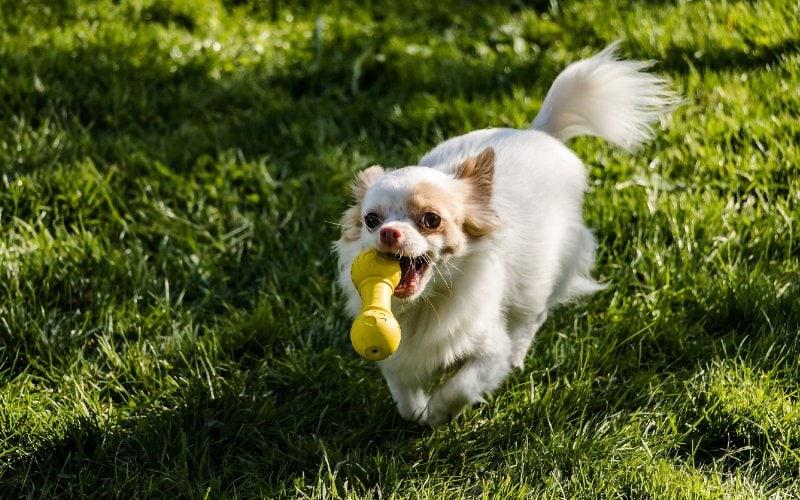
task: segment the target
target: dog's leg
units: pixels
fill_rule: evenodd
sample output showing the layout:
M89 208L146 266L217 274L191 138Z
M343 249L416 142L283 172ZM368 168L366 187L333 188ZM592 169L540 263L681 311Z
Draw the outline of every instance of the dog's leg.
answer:
M388 370L384 370L383 374L393 398L396 403L398 411L404 419L420 423L424 422L427 419L429 398L422 387L418 385L409 385L402 383L398 377Z
M510 333L511 343L510 362L513 368L523 368L525 359L531 344L537 332L544 322L547 316L547 311L545 310L531 318L527 318L514 323L511 327Z
M502 319L498 317L492 324L491 334L484 337L484 341L474 355L442 386L434 392L430 399L426 423L433 428L458 415L468 405L483 401L484 396L498 387L510 371L510 354L511 344L510 339L505 330Z

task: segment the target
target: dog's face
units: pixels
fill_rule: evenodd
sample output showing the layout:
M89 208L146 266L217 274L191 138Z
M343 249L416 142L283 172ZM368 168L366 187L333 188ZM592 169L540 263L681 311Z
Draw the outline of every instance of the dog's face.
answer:
M365 249L372 247L399 260L403 277L393 293L398 298L412 300L420 296L430 281L434 267L444 260L461 255L468 251L470 241L487 235L498 227L497 217L491 206L492 183L494 171L494 151L490 148L456 166L451 174L434 168L412 166L386 172L381 166L373 166L359 173L352 187L356 203L344 213L342 221L342 238L336 243L340 256L340 271L349 278L349 266L356 254Z

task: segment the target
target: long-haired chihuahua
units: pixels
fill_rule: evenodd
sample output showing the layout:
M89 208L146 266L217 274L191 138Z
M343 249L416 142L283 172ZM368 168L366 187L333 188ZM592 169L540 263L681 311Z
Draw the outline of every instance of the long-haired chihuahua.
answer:
M350 280L350 263L363 249L374 248L399 260L403 275L393 294L392 307L404 333L398 351L378 364L402 417L436 427L497 388L513 367L522 367L533 338L553 307L604 288L590 275L597 241L582 219L582 204L588 176L582 162L564 143L580 134L598 136L629 151L652 136L651 125L677 102L665 79L646 72L649 63L617 59L614 44L593 57L571 64L557 76L529 130L498 128L479 130L442 142L412 166L388 170L376 165L361 171L351 187L356 203L343 213L341 238L334 245L338 254L339 284L346 294L349 314L358 314L360 299ZM454 373L431 392L426 390L444 371Z

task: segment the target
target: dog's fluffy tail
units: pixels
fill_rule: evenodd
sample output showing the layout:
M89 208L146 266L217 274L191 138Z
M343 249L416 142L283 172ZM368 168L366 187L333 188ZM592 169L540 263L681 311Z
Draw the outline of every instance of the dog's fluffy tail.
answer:
M558 75L544 99L541 109L530 128L545 132L563 142L580 135L599 136L627 150L632 150L651 137L653 123L673 108L679 101L677 97L668 87L668 80L646 72L652 62L619 60L616 56L617 42L593 57L571 64Z

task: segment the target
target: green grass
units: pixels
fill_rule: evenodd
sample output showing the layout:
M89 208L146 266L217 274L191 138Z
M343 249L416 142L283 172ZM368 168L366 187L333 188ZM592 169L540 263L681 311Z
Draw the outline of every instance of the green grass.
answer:
M800 251L800 8L795 1L715 2L504 1L478 6L464 2L367 2L368 6L247 0L149 1L1 0L0 13L0 492L4 496L149 496L434 497L444 496L665 497L800 496ZM353 172L373 163L404 166L444 138L486 126L526 127L555 75L569 62L593 53L620 37L625 56L657 60L656 72L670 76L685 100L653 143L631 156L590 138L573 143L594 179L584 213L601 241L596 276L612 285L588 301L557 311L541 331L524 370L513 375L491 401L433 432L401 421L375 366L358 358L350 348L330 251Z

